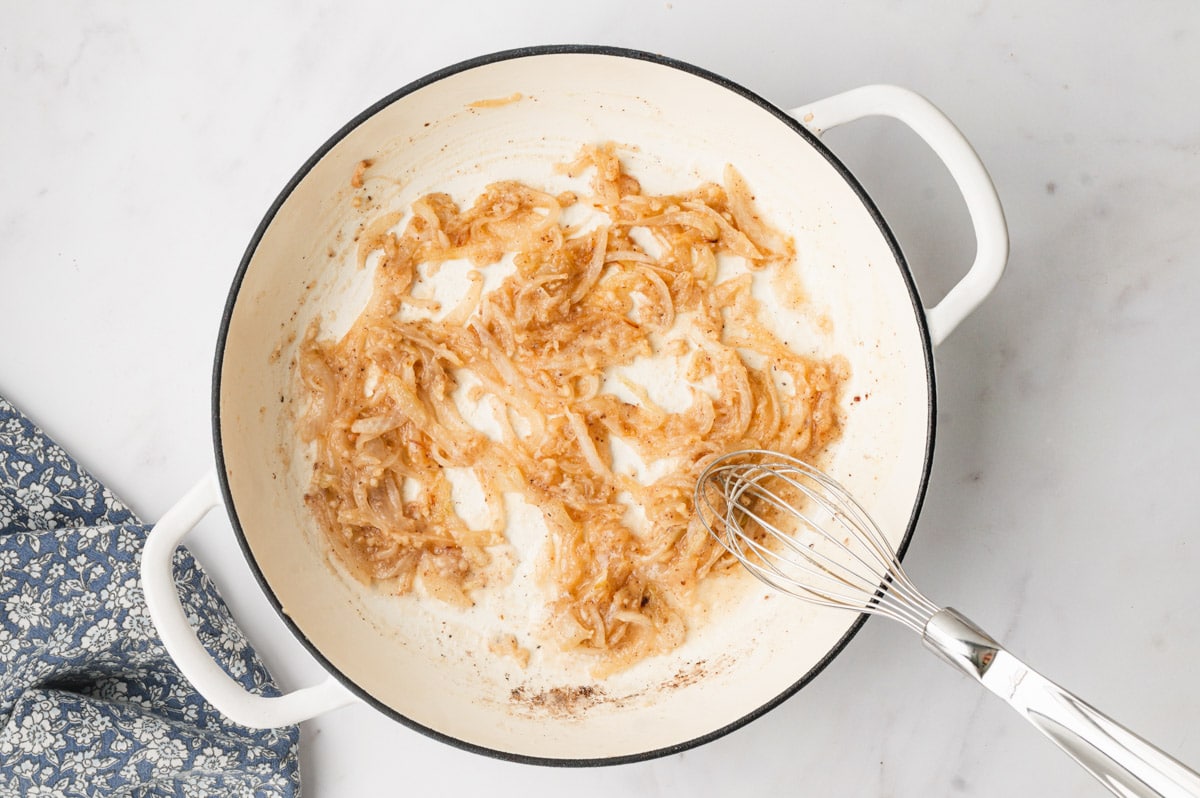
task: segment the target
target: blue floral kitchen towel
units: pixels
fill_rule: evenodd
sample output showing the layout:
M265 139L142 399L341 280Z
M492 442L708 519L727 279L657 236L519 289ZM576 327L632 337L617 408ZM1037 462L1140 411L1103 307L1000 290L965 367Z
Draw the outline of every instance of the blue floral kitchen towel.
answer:
M299 796L298 729L251 730L226 720L191 687L166 653L148 616L139 575L140 554L149 528L8 402L0 396L0 796ZM245 687L263 694L278 694L265 667L251 648L211 582L185 548L176 551L175 574L188 615L211 654Z

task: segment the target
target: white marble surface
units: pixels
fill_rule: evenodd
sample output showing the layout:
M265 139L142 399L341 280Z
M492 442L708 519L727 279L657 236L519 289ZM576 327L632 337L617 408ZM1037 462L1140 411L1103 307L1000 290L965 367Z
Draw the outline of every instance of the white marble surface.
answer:
M963 609L1039 667L1181 758L1200 765L1200 600L1196 497L1200 479L1200 224L1200 14L1190 0L1151 4L1064 2L871 3L699 2L443 3L298 6L291 4L2 4L0 14L0 388L148 518L156 518L210 465L209 378L215 336L230 278L261 215L299 164L340 125L379 97L429 71L476 54L533 43L607 43L663 52L722 73L786 107L869 82L895 82L926 94L959 124L990 168L1009 216L1012 246L1010 268L992 297L937 351L940 409L933 483L907 564L931 596ZM401 727L364 706L346 709L304 725L303 770L306 795L668 795L1093 796L1103 791L1002 705L931 658L902 629L873 620L824 674L785 705L728 737L681 755L635 765L579 771L515 765L466 754ZM973 251L965 213L945 174L907 131L886 122L863 122L826 139L879 200L931 301L955 281ZM252 585L225 520L213 514L190 539L284 685L301 685L317 674Z

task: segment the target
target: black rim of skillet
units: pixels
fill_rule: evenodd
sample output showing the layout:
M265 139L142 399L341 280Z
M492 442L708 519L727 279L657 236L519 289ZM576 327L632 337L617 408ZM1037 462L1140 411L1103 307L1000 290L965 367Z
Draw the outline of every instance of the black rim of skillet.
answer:
M286 613L258 565L239 520L226 472L220 425L222 365L229 326L245 274L265 232L288 197L326 153L363 122L387 106L421 88L458 73L506 60L557 54L584 54L616 57L653 62L713 82L770 112L821 154L846 181L869 212L890 247L907 287L922 341L929 400L926 445L923 468L913 508L898 553L902 558L909 545L926 493L931 470L936 422L935 384L932 345L923 306L909 268L891 230L866 192L845 166L806 128L772 103L732 81L701 68L662 55L618 47L585 45L553 45L517 48L480 56L443 68L414 81L374 103L334 134L304 163L279 194L254 233L236 272L222 317L214 361L212 411L215 459L224 501L235 535L256 579L277 614L310 654L349 690L383 714L434 739L468 751L511 762L562 767L583 767L633 763L675 754L708 743L746 725L784 702L816 677L843 650L869 617L861 614L824 657L778 696L722 727L686 741L661 748L621 755L591 758L559 758L524 755L473 744L422 725L382 703L334 666Z

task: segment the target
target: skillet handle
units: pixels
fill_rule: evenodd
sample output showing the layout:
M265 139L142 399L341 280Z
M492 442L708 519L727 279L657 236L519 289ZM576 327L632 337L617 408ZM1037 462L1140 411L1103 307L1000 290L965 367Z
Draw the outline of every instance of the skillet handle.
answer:
M199 693L223 714L235 722L251 728L268 728L291 725L358 700L331 675L318 684L276 697L267 697L249 693L212 658L197 637L186 616L174 582L172 563L175 551L181 540L207 513L222 501L215 472L210 472L161 518L147 537L141 561L143 588L150 616L170 656Z
M832 127L869 116L884 116L896 119L912 129L944 163L962 194L972 221L976 240L976 257L968 272L938 304L926 312L932 344L938 345L986 298L1002 275L1009 253L1007 226L996 190L982 162L964 136L944 114L925 98L907 89L889 85L868 85L793 109L788 112L818 137Z

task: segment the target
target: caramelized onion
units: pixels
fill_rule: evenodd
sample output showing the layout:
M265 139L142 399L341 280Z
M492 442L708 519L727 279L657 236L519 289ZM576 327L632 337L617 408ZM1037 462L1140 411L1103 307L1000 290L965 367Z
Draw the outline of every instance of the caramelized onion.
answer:
M454 606L469 606L496 570L491 547L504 542L504 492L514 492L540 511L549 535L540 571L553 639L564 648L593 652L600 677L681 644L687 632L684 617L699 582L732 562L692 515L691 496L698 475L713 458L735 448L767 448L804 458L819 454L839 433L838 390L848 371L844 358L819 360L796 353L762 323L750 273L716 282L718 256L741 257L751 271L793 261L793 242L761 217L742 176L728 166L722 187L708 182L683 195L647 195L623 168L614 146L590 146L561 170L574 178L591 171L591 193L550 194L513 181L492 184L464 211L443 193L418 198L400 235L391 231L403 216L388 213L366 226L359 240L358 265L378 253L372 299L341 340L319 340L315 324L302 343L296 363L307 406L298 423L299 435L314 447L313 474L306 501L333 550L358 579L404 593L415 589ZM691 401L682 409L657 405L647 389L620 372L647 356L676 362ZM463 297L439 320L437 303L413 297L415 287L441 270L462 268L469 283ZM457 511L451 469L473 477L484 498L474 529ZM664 477L640 480L613 458L613 443L618 439L647 465L668 461ZM603 221L588 232L561 224L564 207L580 203ZM508 255L514 269L485 293L484 274ZM470 413L493 416L495 430L490 438ZM454 396L470 374L463 408ZM425 311L422 319L405 318L404 306ZM635 504L646 521L629 522Z

